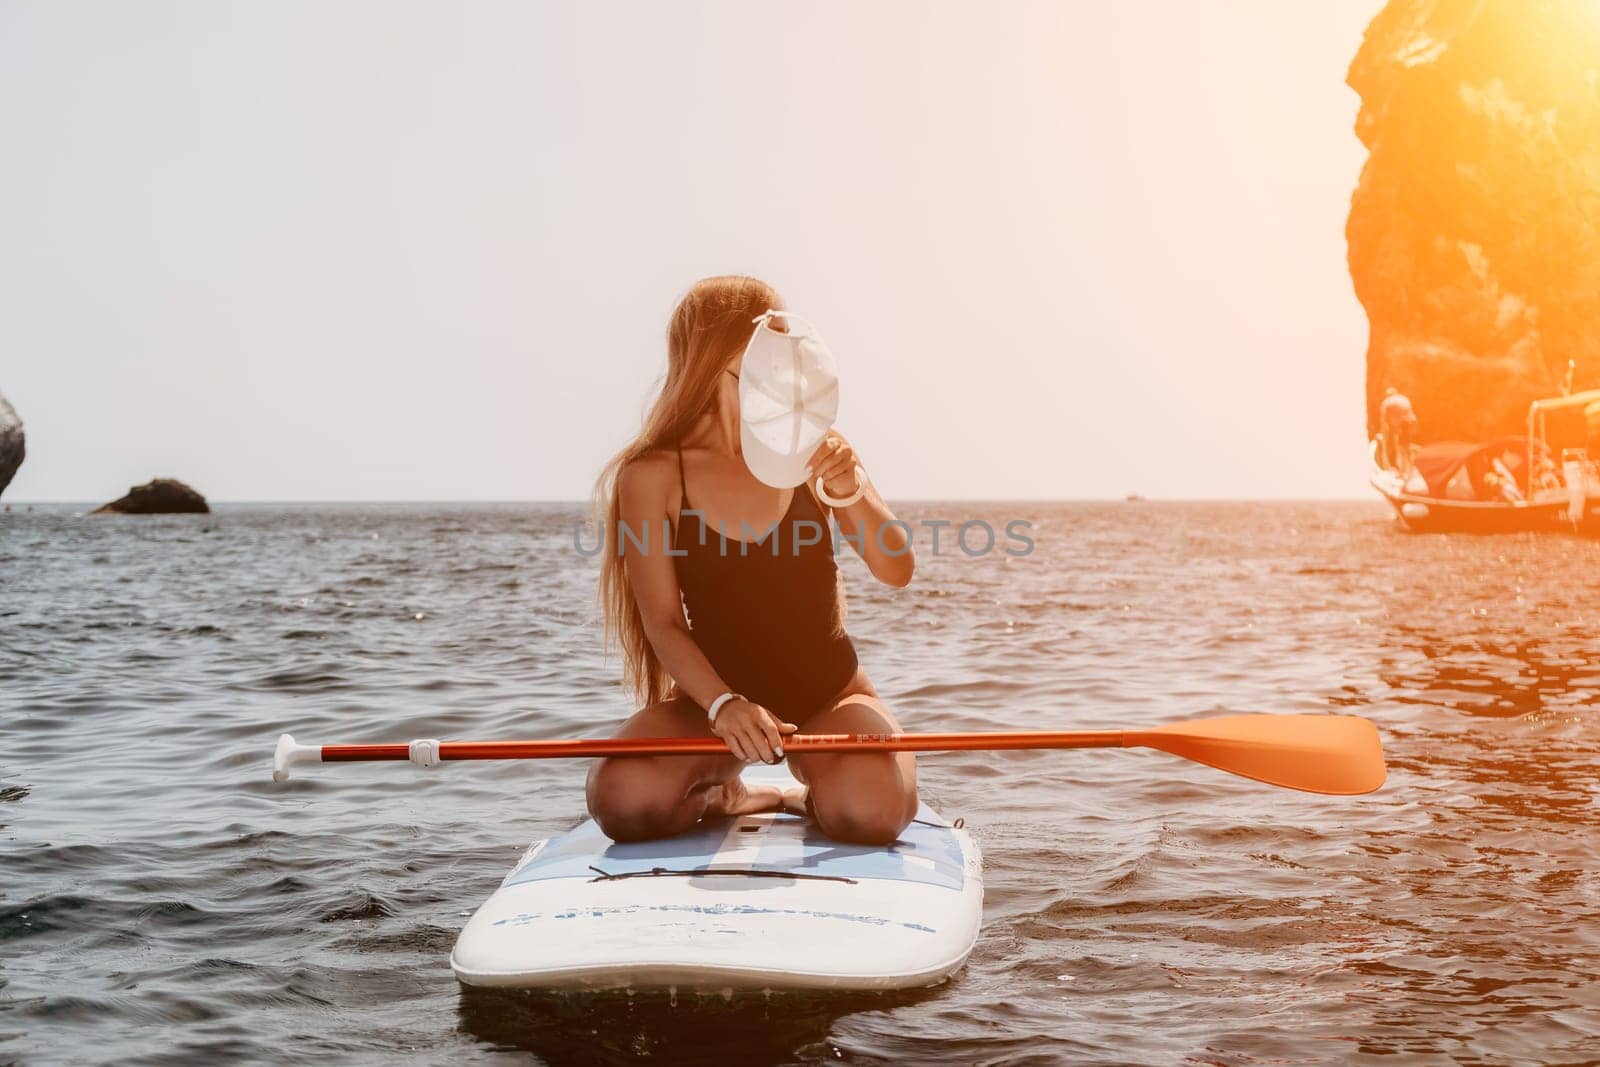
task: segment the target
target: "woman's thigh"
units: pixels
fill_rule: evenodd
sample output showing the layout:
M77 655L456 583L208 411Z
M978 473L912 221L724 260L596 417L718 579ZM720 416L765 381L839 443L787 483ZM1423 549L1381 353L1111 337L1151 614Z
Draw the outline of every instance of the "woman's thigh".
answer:
M624 792L634 800L648 806L651 801L677 801L694 785L722 782L738 774L744 764L730 753L726 755L605 757L598 759L591 765L587 782L588 805L593 812L598 794ZM628 718L613 736L626 738L671 737L714 737L703 709L684 697L647 706Z
M799 730L803 734L858 733L900 733L902 729L898 721L879 696L871 692L850 692L834 698L829 707L804 719ZM882 767L890 765L898 767L903 778L915 792L915 757L911 752L896 753L794 754L787 757L792 769L801 782L809 782L808 773L840 765L837 761L859 758L864 765Z
M826 831L830 821L847 829L844 835L891 839L914 816L917 804L915 759L913 753L881 753L792 754L787 758L796 775L810 787L812 806ZM803 733L900 733L899 723L880 698L873 693L855 692L836 697L829 708L805 719Z

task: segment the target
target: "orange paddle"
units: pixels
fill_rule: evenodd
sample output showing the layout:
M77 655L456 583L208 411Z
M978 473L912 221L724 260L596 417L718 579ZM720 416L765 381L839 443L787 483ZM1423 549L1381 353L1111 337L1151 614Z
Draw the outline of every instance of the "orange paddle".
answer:
M1354 716L1250 714L1189 721L1146 730L1133 730L864 734L795 734L784 740L785 754L823 752L931 751L1134 747L1153 748L1267 784L1324 794L1349 795L1373 792L1384 783L1386 772L1379 735L1371 721ZM281 735L275 753L273 780L285 781L295 763L406 760L430 767L443 760L467 760L727 754L727 745L717 737L571 739L524 741L449 742L421 740L405 744L337 745L298 745L290 734Z

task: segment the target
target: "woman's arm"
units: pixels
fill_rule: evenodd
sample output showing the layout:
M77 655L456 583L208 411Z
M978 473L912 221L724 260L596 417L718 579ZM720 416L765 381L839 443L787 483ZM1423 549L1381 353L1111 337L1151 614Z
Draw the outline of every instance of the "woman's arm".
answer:
M866 562L871 573L881 582L896 587L908 586L913 575L915 563L908 527L895 518L874 485L868 482L860 499L845 507L831 509L843 536ZM859 461L850 443L836 431L830 431L811 458L811 478L821 477L828 494L838 499L847 498L857 492L856 468Z
M694 640L684 613L675 567L668 551L670 544L668 503L675 469L668 463L647 459L634 462L620 472L618 488L620 519L631 536L615 531L615 544L621 546L629 580L646 636L660 661L685 695L705 709L729 688ZM748 701L730 701L720 710L713 729L742 760L775 762L782 750L782 737L797 730L765 709Z

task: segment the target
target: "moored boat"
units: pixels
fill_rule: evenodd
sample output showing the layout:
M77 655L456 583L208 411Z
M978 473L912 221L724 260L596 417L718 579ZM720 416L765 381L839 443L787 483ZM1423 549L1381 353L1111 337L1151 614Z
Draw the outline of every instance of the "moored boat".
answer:
M1379 465L1377 441L1373 443L1370 483L1391 505L1400 519L1412 531L1497 533L1571 528L1567 520L1570 502L1564 486L1527 491L1527 481L1513 469L1509 476L1500 474L1496 467L1511 469L1511 460L1522 466L1527 454L1522 438L1507 438L1485 444L1443 442L1418 448L1408 473Z
M1535 401L1529 408L1526 434L1477 443L1446 441L1413 448L1397 464L1379 434L1369 445L1370 485L1391 504L1400 520L1412 531L1494 533L1573 530L1600 527L1600 475L1583 447L1563 448L1558 464L1549 442L1548 415L1600 403L1600 389Z

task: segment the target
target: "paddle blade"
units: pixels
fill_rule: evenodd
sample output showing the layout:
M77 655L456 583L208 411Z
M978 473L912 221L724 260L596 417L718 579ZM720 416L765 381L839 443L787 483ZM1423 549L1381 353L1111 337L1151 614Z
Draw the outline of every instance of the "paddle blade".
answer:
M1126 745L1154 748L1256 781L1310 792L1338 795L1364 794L1379 789L1387 774L1376 726L1364 718L1348 716L1262 714L1229 716L1178 723L1150 730L1126 732Z

